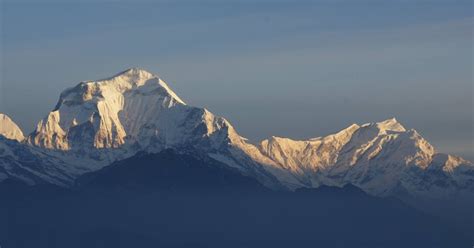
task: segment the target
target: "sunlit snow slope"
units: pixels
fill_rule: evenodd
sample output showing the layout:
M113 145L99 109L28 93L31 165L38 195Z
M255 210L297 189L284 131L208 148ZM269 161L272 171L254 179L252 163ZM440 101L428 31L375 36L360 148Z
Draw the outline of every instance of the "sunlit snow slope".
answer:
M24 140L25 137L24 137L23 133L16 123L10 119L7 115L0 113L0 135L5 137L9 139L20 141Z

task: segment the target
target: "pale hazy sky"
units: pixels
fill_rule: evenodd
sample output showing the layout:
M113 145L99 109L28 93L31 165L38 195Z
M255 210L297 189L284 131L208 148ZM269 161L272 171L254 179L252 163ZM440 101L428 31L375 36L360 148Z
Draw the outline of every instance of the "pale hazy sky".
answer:
M254 141L273 135L300 139L325 135L339 130L353 123L373 122L395 117L408 128L416 129L442 152L453 153L474 160L473 73L473 1L440 0L346 1L198 1L161 1L157 3L149 1L41 1L3 0L1 6L1 54L0 111L8 114L19 123L26 133L32 131L37 121L53 108L62 90L84 80L104 78L130 67L140 67L159 74L181 98L191 105L206 107L215 113L229 119L240 133Z

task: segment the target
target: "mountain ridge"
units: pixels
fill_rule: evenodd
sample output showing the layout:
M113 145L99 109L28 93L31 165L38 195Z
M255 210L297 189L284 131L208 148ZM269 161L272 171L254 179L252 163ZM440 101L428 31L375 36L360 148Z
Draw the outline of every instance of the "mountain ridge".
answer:
M375 123L353 124L337 133L305 140L297 140L272 136L254 145L242 137L226 119L215 115L206 109L186 105L159 76L137 68L131 68L106 79L85 81L62 92L55 108L38 123L36 130L20 143L4 142L7 148L0 152L0 166L6 176L19 176L10 173L17 167L29 170L51 182L65 186L74 184L74 180L85 173L98 170L110 164L133 156L139 152L157 153L166 149L173 149L184 153L191 152L198 153L238 170L244 175L253 177L266 186L272 188L293 190L304 187L312 188L324 185L341 187L351 183L372 195L389 196L400 187L421 196L445 198L459 191L469 195L474 194L474 165L470 162L454 156L441 154L414 129L407 129L394 118ZM38 161L36 166L24 166L29 160ZM20 149L26 156L11 156ZM437 185L438 181L445 182L445 188Z

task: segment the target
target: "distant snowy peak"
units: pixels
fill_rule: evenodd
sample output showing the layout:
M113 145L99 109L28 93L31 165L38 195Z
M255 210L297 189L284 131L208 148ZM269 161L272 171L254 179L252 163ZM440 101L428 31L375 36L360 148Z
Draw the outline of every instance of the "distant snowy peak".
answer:
M180 150L193 149L200 150L203 154L220 150L226 150L229 144L235 144L235 147L241 147L246 145L245 141L224 118L216 116L204 108L199 108L186 105L166 84L162 79L148 72L138 69L130 69L104 80L82 82L78 85L63 92L55 109L45 118L39 122L34 133L28 137L28 143L32 146L54 151L71 151L66 154L80 154L85 162L78 165L82 169L84 164L88 164L90 157L104 165L111 162L132 156L139 151L158 152L167 148L172 148Z
M348 184L354 184L372 195L390 195L400 191L409 192L414 195L441 198L446 198L458 193L473 196L474 190L474 166L471 162L455 156L437 153L434 147L414 129L405 129L395 118L379 122L360 125L355 124L335 134L301 141L275 137L262 141L259 146L261 153L273 160L278 169L272 171L285 171L290 173L291 177L287 175L278 177L283 183L291 188L308 187L318 187L322 185L341 186Z
M3 136L8 139L15 140L20 142L24 140L25 138L22 131L21 130L15 122L10 118L7 115L0 113L0 135Z
M328 185L343 185L350 183L378 194L398 184L402 170L414 166L424 169L431 165L436 152L432 145L430 144L414 130L407 130L394 118L379 122L360 125L354 124L339 132L331 135L300 141L275 137L262 141L259 146L261 152L275 162L283 170L291 172L298 182L294 187L316 187L323 184ZM294 181L288 183L295 184Z
M241 137L226 119L216 116L205 109L186 105L159 77L140 69L129 69L110 78L101 80L84 82L63 92L55 109L39 122L35 131L28 138L28 144L35 149L44 150L48 153L60 156L62 160L70 162L69 167L61 167L61 173L71 178L76 177L78 171L84 172L93 171L112 162L130 157L141 151L154 153L170 148L178 151L199 153L202 157L212 154L224 159L226 164L235 167L248 175L253 175L269 183L278 184L277 179L267 173L257 161L268 159L262 155L249 157L248 153L254 154L259 153L257 148L247 143L245 138Z
M144 70L133 68L106 79L82 82L76 86L63 92L55 109L39 122L35 131L28 139L30 144L49 149L67 150L86 147L103 148L117 148L125 144L127 138L135 138L149 122L154 120L165 110L176 106L185 104L168 86L161 78Z
M322 137L313 138L308 140L294 140L287 138L274 137L261 141L259 147L262 152L280 164L296 170L302 170L298 167L312 168L323 167L332 165L341 160L339 153L355 152L359 154L375 142L379 142L377 138L384 137L396 137L407 130L394 118L380 122L363 124L364 125L353 124L337 133ZM360 149L358 153L356 149Z
M133 89L138 89L139 87L139 92L144 94L149 93L158 93L162 95L167 96L180 103L185 104L183 100L182 101L159 76L151 73L145 70L137 68L130 68L113 76L109 78L104 79L95 81L86 81L81 84L95 85L99 85L103 88L114 88L117 92L124 93Z

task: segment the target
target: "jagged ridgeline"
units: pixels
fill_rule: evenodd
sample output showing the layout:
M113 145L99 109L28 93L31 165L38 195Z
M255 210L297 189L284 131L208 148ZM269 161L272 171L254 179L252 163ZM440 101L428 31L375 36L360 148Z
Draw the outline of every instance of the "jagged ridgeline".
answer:
M407 129L394 118L376 123L354 124L337 133L306 140L293 140L288 138L272 137L254 145L242 137L226 119L215 115L206 109L187 105L159 76L141 69L133 68L106 79L82 82L62 92L55 108L40 121L34 131L26 137L14 122L4 114L0 116L0 180L15 179L30 185L53 184L62 187L73 187L80 176L99 170L115 162L133 157L140 152L154 154L170 149L178 153L216 162L255 180L270 189L291 191L301 188L316 188L324 185L340 187L351 184L374 196L392 196L422 207L432 207L432 202L454 202L458 204L471 206L474 198L474 166L471 162L455 156L440 153L414 129Z

